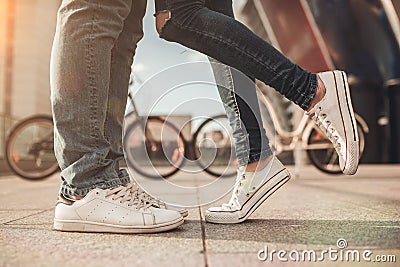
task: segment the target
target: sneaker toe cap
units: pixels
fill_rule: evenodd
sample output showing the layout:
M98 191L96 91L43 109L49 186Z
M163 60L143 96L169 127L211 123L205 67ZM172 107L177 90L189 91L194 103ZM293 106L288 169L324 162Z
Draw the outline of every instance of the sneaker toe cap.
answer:
M178 220L182 219L182 215L177 211L172 210L160 209L154 208L152 211L154 215L156 225L157 224L161 224L176 221L180 221Z

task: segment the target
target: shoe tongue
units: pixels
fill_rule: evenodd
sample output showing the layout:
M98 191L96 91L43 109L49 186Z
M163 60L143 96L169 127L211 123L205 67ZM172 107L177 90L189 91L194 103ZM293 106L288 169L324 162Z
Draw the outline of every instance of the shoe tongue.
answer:
M237 182L241 179L243 174L245 174L245 166L239 166L237 170L236 182Z
M237 170L237 174L239 175L245 172L245 166L239 166Z

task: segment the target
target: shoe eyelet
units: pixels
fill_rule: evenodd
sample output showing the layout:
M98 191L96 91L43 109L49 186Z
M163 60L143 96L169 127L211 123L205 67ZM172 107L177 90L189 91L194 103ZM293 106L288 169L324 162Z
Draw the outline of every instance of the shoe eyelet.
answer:
M249 197L250 195L251 194L247 193L246 196Z

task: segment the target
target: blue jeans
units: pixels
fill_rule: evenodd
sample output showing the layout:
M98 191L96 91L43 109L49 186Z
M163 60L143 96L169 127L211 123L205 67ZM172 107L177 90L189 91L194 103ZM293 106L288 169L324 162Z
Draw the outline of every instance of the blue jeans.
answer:
M55 153L61 169L62 184L61 193L68 195L84 196L93 188L109 188L113 186L128 183L130 180L127 171L119 169L118 162L123 157L122 148L122 128L127 98L127 91L132 64L137 42L143 37L142 21L146 8L146 0L100 0L96 1L76 0L63 0L58 12L56 33L54 40L51 61L51 96L55 130Z
M221 62L239 70L250 77L256 78L269 85L305 110L309 107L314 97L317 86L317 79L316 75L305 70L293 63L273 47L255 34L242 24L231 17L210 9L206 5L213 2L223 2L227 7L231 5L231 1L220 0L216 1L208 0L155 0L159 9L170 11L170 18L165 24L159 36L169 41L177 42L212 57Z
M232 129L235 145L236 156L238 160L238 164L242 166L254 162L272 155L273 153L269 146L269 142L263 127L256 91L255 77L247 76L237 70L219 62L213 58L209 57L217 85L219 94L223 104ZM204 7L225 16L234 18L234 15L231 0L205 0ZM156 14L168 10L167 2L164 0L156 0Z
M238 160L240 165L244 165L259 160L272 154L262 124L254 83L250 82L256 78L271 86L305 110L309 107L315 95L317 84L317 75L308 72L290 61L272 46L260 38L240 23L234 19L232 7L232 0L155 0L157 13L165 11L170 12L170 17L161 30L160 37L169 41L173 41L199 51L234 68L225 67L221 64L212 64L222 101L224 102L228 117L232 126ZM250 78L247 82L241 71Z

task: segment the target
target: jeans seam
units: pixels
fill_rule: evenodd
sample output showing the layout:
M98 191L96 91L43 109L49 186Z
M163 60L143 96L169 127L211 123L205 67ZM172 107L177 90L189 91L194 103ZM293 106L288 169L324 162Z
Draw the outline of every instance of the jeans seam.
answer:
M232 99L233 97L236 115L240 118L236 119L238 120L238 124L237 126L241 129L242 129L241 120L241 115L238 103L237 102L235 90L235 85L233 79L233 75L230 67L226 65L225 65L229 74L229 81L232 88L231 92L230 92Z
M229 96L233 101L233 112L234 110L236 120L235 121L235 125L238 129L242 129L241 124L240 117L241 119L240 112L235 95L235 86L234 84L232 72L230 67L222 63L218 62L217 64L221 64L224 68L225 74L224 78L225 77L228 83L227 87L232 88L231 90L228 90L229 94ZM213 64L212 62L213 58L209 57L209 61ZM217 84L217 86L226 89L222 84L222 86ZM229 108L231 107L225 103L228 107Z
M89 117L91 121L89 126L90 128L90 134L91 138L95 139L96 141L92 143L93 148L97 148L97 141L99 137L96 131L98 116L97 117L98 109L98 103L97 99L98 95L97 92L95 78L94 80L95 73L93 61L94 57L94 51L93 45L95 28L96 24L95 22L96 20L95 10L93 11L92 20L91 31L89 35L87 47L87 55L85 59L86 63L88 67L87 71L88 81L88 86L90 93L90 98L89 102L91 113L90 111Z

